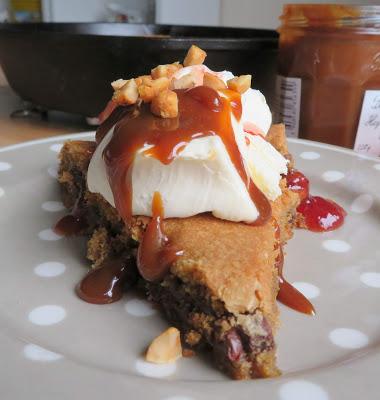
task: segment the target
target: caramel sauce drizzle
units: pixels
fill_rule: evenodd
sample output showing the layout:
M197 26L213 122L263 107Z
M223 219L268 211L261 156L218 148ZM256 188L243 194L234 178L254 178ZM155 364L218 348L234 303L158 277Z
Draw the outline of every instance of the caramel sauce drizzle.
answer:
M283 304L299 312L310 315L315 315L316 313L314 308L310 301L300 292L295 288L284 278L283 274L283 270L284 258L282 246L280 243L280 229L278 223L274 219L275 227L275 233L277 241L276 249L280 248L279 249L279 254L276 260L275 265L278 271L279 279L279 291L277 296L277 300Z
M71 236L76 235L88 228L88 224L83 211L81 208L81 203L83 199L83 195L81 191L76 201L70 214L64 216L60 219L58 221L54 226L53 231L57 234L63 236Z
M112 128L115 124L123 118L130 117L134 116L132 115L137 112L137 106L133 105L134 106L128 106L118 107L114 102L110 101L107 105L106 109L102 112L107 116L98 128L96 132L96 136L95 138L97 146Z
M135 269L131 259L129 258L124 259L120 258L106 261L101 267L91 270L81 281L76 288L77 295L83 300L89 303L96 304L108 304L120 300L124 291L125 283L134 278L133 276Z
M137 266L140 273L145 280L150 281L155 281L163 278L177 257L183 254L183 252L178 250L170 244L168 239L163 230L163 225L164 211L162 199L160 193L155 192L153 197L152 206L152 217L145 231L138 249L137 258Z
M279 256L276 262L276 266L278 270L279 276L279 291L277 296L277 300L283 304L299 312L310 315L315 315L316 313L314 307L308 299L300 292L285 279L283 275L283 266L284 260L283 251L281 247Z

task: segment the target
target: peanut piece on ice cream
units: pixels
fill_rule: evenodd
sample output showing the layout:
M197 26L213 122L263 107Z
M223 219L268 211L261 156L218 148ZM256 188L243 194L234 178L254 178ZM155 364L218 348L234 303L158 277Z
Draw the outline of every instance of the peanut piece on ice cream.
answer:
M168 89L161 92L155 97L153 99L151 103L151 109L152 113L163 118L173 118L177 117L178 113L178 99L177 94L173 91Z
M114 92L112 99L115 102L120 105L128 105L135 104L137 100L139 95L137 87L137 85L134 79L129 79L131 80L126 81L126 83Z
M219 90L226 89L227 87L225 83L221 79L214 75L206 72L207 73L204 74L203 85L211 88L215 90Z
M194 87L196 84L196 77L191 73L189 73L185 75L178 79L173 79L171 85L172 89L186 89Z
M151 75L153 79L157 79L163 77L170 78L179 70L184 67L179 63L177 61L176 63L163 65L159 65L153 69L151 71Z
M151 102L153 99L155 97L161 92L169 88L170 83L169 79L165 77L161 77L161 78L156 79L141 85L138 88L139 95L142 100L147 103Z
M228 88L235 91L239 92L241 94L248 90L251 86L251 75L242 75L238 77L235 77L227 81Z
M185 67L193 65L198 65L203 63L207 55L206 52L195 45L192 45L188 51L183 64Z
M137 86L143 85L144 84L146 85L151 84L151 83L153 79L151 76L152 75L143 75L136 78L135 79Z
M182 356L182 350L180 338L180 331L172 326L165 331L153 340L148 349L146 355L146 361L158 364L169 363L175 362L179 358Z
M116 91L116 90L121 89L121 87L125 85L127 82L127 80L122 79L118 79L112 82L111 83L112 88Z

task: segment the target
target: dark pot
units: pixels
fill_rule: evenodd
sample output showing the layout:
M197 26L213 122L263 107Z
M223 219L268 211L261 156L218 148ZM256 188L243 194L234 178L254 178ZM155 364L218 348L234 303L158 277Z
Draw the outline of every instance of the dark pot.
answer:
M112 94L110 82L118 78L127 78L145 74L155 66L182 60L191 44L196 44L207 51L206 65L215 70L229 70L236 74L253 74L253 87L259 89L265 94L270 105L273 100L278 39L276 32L267 30L227 28L125 24L110 23L40 24L0 24L0 63L11 86L23 99L43 108L81 114L85 116L95 116L102 110Z

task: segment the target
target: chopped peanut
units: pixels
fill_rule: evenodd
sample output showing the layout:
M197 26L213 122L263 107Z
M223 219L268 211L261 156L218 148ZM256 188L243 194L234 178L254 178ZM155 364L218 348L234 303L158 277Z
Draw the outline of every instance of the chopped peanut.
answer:
M111 84L112 88L115 90L121 89L121 87L125 85L127 82L127 80L122 79L118 79L114 81Z
M203 64L204 61L207 55L206 52L195 45L192 45L188 51L183 64L185 67L187 66Z
M151 75L153 79L157 79L162 77L171 78L173 74L174 74L180 69L184 67L179 63L177 61L176 63L163 65L159 65L153 69L151 71Z
M206 72L204 75L203 85L206 86L207 86L215 90L219 90L226 89L227 87L225 83L221 79L214 75Z
M120 88L115 91L113 95L112 100L116 102L118 104L126 104L128 105L135 104L138 98L139 93L138 92L137 85L134 79L130 79Z
M152 113L158 116L165 118L173 118L177 117L178 113L178 99L177 94L173 91L167 89L162 91L155 97L153 99L151 103L151 109Z
M165 331L153 340L148 349L146 355L146 361L159 364L170 363L174 362L182 356L182 350L180 338L180 331L172 326Z
M157 96L160 92L165 90L168 89L168 88L170 84L170 80L166 77L162 77L157 79L149 81L146 81L146 83L139 86L138 89L139 95L142 100L147 103L152 101L153 98Z
M173 79L171 85L173 89L186 89L194 87L196 84L196 78L192 75L194 74L188 73L190 74L187 74L178 79Z
M227 81L228 88L232 90L236 91L242 94L243 93L248 90L251 86L251 75L242 75L238 77L235 77Z
M168 89L168 88L170 84L170 80L166 77L162 77L152 81L152 86L155 91L156 95L157 94L162 91Z
M154 97L155 97L154 90L151 85L145 85L143 84L138 87L138 92L141 99L146 103L147 103L151 102Z
M152 78L150 75L143 75L136 78L135 79L137 86L139 86L143 84L150 84L153 79Z

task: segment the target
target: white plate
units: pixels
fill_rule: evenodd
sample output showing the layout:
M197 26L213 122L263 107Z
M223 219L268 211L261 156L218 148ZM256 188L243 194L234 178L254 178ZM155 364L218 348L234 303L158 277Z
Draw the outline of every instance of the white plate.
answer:
M284 375L276 379L236 382L229 380L202 357L181 360L174 366L156 366L145 363L141 357L146 345L167 326L164 319L144 300L131 293L118 303L102 306L87 304L76 297L73 288L86 271L85 247L82 239L57 238L50 229L58 218L64 214L55 177L59 146L64 140L94 137L89 133L31 142L0 149L0 356L0 398L5 400L82 399L100 400L117 398L162 400L263 399L298 400L379 399L378 383L380 369L380 189L380 160L364 157L344 149L300 140L290 140L290 147L298 168L310 178L313 193L334 199L349 212L345 224L340 230L321 234L298 230L287 247L285 270L286 277L311 298L317 312L316 317L308 317L281 306L282 326L277 339L279 363Z

